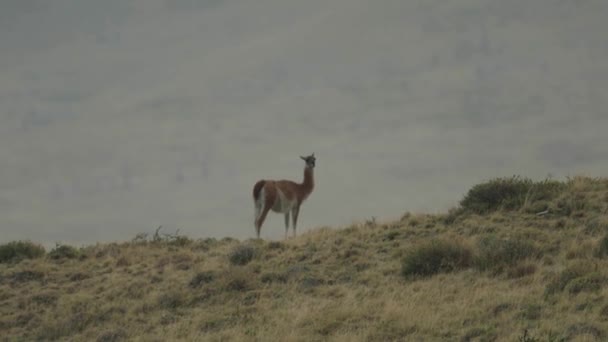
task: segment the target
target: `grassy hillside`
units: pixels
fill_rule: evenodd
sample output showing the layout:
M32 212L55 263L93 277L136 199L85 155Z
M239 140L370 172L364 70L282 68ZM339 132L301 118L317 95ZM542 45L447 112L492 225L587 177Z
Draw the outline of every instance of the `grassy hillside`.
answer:
M387 340L512 341L591 341L608 339L608 180L577 177L564 182L549 181L535 182L520 178L495 179L473 187L450 213L435 215L406 213L399 221L383 222L373 219L343 228L319 228L287 241L216 239L192 240L183 236L161 233L137 236L133 241L83 247L59 246L48 252L30 242L14 242L0 247L0 339L8 341L43 340L100 341L189 341L193 340L226 341L383 341Z

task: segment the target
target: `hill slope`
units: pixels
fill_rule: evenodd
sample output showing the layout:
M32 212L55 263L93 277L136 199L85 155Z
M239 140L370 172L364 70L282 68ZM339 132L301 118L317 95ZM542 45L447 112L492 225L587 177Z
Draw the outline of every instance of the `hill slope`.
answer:
M444 340L601 340L608 337L608 262L604 258L608 251L608 179L576 178L563 182L528 183L524 197L508 192L506 186L527 184L517 179L482 184L470 190L458 207L445 215L407 214L394 223L371 220L340 229L320 228L287 241L212 239L195 241L179 235L140 235L130 242L89 246L79 249L61 245L43 256L18 261L5 258L0 268L0 339L8 341L35 340L113 341L222 340L298 341ZM470 203L482 198L485 204L508 193L495 208L480 209ZM518 206L504 200L518 197ZM11 249L5 244L0 255Z

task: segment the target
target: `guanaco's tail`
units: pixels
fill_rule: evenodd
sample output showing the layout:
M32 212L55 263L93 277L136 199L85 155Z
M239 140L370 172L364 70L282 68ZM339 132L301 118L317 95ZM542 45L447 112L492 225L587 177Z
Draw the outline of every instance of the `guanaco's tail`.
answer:
M254 185L253 192L253 197L256 202L259 199L260 193L266 182L265 180L260 180Z
M253 190L254 210L254 224L255 224L258 237L259 237L259 231L261 224L258 220L260 217L264 204L264 200L262 191L266 182L263 180L259 180L254 186Z

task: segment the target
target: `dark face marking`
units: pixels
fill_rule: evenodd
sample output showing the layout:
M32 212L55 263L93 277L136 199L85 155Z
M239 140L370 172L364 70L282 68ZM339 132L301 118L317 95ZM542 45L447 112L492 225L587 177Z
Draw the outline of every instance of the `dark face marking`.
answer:
M310 156L302 157L304 156L299 157L304 160L306 163L307 167L314 168L316 164L316 159L313 152Z

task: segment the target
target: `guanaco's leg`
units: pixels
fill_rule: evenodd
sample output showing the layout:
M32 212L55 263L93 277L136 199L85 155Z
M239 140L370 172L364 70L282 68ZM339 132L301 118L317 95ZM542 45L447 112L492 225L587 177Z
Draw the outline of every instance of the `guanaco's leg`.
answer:
M254 206L254 226L257 225L258 218L260 217L261 212L262 208L262 204L258 201L255 201Z
M256 230L257 238L260 238L260 233L262 224L263 224L268 213L271 208L271 206L267 203L266 203L259 217L256 222Z
M291 212L287 211L284 216L285 218L285 238L286 240L288 236L289 224L289 219L290 213Z
M292 220L293 218L292 224L293 232L293 236L296 237L296 230L297 222L299 211L299 206L297 206L292 209Z

